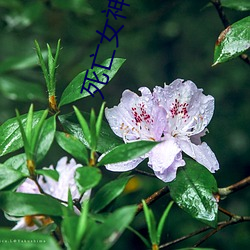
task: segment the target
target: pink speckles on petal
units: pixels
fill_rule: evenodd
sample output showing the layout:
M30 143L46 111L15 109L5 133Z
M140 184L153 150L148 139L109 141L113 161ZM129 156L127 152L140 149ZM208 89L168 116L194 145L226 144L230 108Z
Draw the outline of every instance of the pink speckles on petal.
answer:
M115 134L123 138L126 143L131 141L140 140L155 140L159 133L162 134L164 128L160 127L158 128L163 130L161 131L156 131L154 128L155 123L155 119L159 119L155 115L159 109L163 109L154 103L150 90L146 88L140 88L142 95L140 96L128 90L126 90L123 92L120 104L110 109L106 109L105 112L106 117L111 127Z
M138 104L139 108L135 107L133 107L131 108L133 116L134 116L134 120L131 121L136 123L136 125L137 125L142 122L151 123L153 123L153 119L151 118L150 114L148 114L144 103L140 103Z
M186 121L190 116L188 115L188 111L187 109L189 105L190 104L183 102L185 103L180 103L176 98L175 100L172 104L172 108L170 110L173 119L175 116L179 116Z

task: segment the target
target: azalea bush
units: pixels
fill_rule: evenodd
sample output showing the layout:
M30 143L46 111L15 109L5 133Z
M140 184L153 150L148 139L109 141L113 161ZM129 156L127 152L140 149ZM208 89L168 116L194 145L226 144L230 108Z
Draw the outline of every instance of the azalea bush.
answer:
M57 78L60 71L60 65L65 49L61 51L63 40L59 40L54 48L48 44L46 50L44 44L34 40L36 60L16 60L0 65L0 72L22 68L22 64L31 65L38 63L44 78L45 91L33 85L17 86L12 78L3 77L0 86L7 86L3 79L12 85L5 92L6 96L13 97L13 89L18 88L14 92L26 96L25 91L39 98L43 107L39 109L35 103L29 103L27 110L16 108L14 117L3 122L0 127L0 207L3 213L3 220L10 221L12 226L0 227L0 249L94 249L120 249L119 242L125 236L124 245L127 239L137 239L133 249L179 249L175 244L195 236L196 240L184 244L185 249L216 249L211 243L208 248L199 247L205 242L209 242L211 236L228 226L250 221L249 215L236 214L221 206L221 202L231 194L248 186L250 182L250 177L245 176L236 183L228 183L227 187L219 188L214 174L222 169L215 150L206 143L206 138L215 110L223 108L215 105L216 101L212 93L207 93L192 79L184 80L177 77L172 81L151 87L141 84L138 91L132 91L125 86L119 102L112 107L107 98L98 108L87 110L84 105L89 98L101 99L103 87L110 88L126 62L126 58L107 58L97 67L86 69L74 76L59 96ZM245 54L250 46L250 19L248 15L230 25L223 8L228 7L241 11L250 9L247 0L237 4L233 1L221 1L214 0L209 3L214 5L225 27L215 42L213 67L239 57L246 66L250 65L249 57ZM183 225L174 224L170 226L169 220L179 216L183 211L191 218L194 224L198 221L200 227L195 229L189 225L189 232L172 240L169 236L173 227L180 229ZM55 156L59 147L64 157L58 157L53 164L44 164L50 154ZM96 80L108 80L105 84L89 80L85 81L87 74L94 74ZM56 2L47 2L55 8L63 9L70 7ZM139 185L150 186L151 193L140 192ZM76 11L79 6L75 3L70 11ZM85 11L91 11L90 5L86 4ZM127 243L125 249L134 245ZM140 230L142 223L146 231ZM222 221L221 214L227 217ZM88 91L82 89L83 84Z

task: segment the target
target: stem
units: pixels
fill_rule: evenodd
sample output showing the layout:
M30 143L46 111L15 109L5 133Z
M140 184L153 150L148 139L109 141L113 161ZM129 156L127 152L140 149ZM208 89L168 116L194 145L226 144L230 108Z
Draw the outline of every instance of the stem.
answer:
M234 192L238 191L250 185L250 176L247 177L236 183L224 188L219 188L218 191L219 195L223 198L224 198L230 194Z
M211 2L215 7L221 20L225 29L226 28L231 25L230 24L230 23L226 15L225 14L225 13L221 4L221 1L219 0L211 0ZM245 62L249 65L250 65L250 60L247 54L241 54L239 57Z
M27 167L30 175L31 179L35 180L35 175L36 177L35 172L36 166L34 160L30 159L27 159L26 162Z
M141 170L135 169L134 168L134 172L136 172L142 175L143 175L156 178L155 174L146 172Z
M237 224L243 222L245 222L250 221L250 217L246 216L239 216L235 215L230 221L225 221L221 223L218 227L210 232L206 235L193 246L196 247L200 245L210 237L219 231L226 227L230 225Z
M168 193L169 193L169 189L166 185L166 187L164 187L157 191L147 198L145 200L146 204L149 205L151 204L161 197ZM143 209L143 205L141 202L139 205L138 203L137 210L136 214L140 213Z
M193 232L187 235L183 236L179 238L164 244L160 245L159 247L160 249L163 248L176 244L187 239L199 234L204 232L212 228L208 226L206 227L205 227L196 231Z
M55 95L53 95L49 96L49 100L48 98L49 104L49 108L51 112L52 110L52 113L56 113L55 114L59 112L59 110L57 104L56 98Z
M212 3L215 7L222 22L224 26L224 28L227 28L230 24L230 23L227 17L226 16L221 4L220 0L211 0Z
M205 236L198 242L194 245L194 247L198 246L211 236L222 229L230 225L234 224L238 224L238 223L250 221L250 217L245 216L245 217L234 215L230 221L225 221L218 223L218 227L210 232ZM167 243L160 245L159 248L160 249L171 246L194 236L202 233L212 229L211 227L207 226L184 236Z
M43 190L36 178L35 178L33 179L32 179L36 184L38 188L40 193L51 197L52 198L62 203L68 204L69 203L58 198L56 198L53 196L43 191Z
M219 212L220 211L231 218L233 218L235 215L223 208L219 207L218 208Z

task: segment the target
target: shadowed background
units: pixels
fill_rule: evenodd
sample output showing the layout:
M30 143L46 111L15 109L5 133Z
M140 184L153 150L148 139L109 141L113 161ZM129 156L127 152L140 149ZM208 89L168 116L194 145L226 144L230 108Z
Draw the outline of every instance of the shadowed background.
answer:
M209 1L184 1L178 0L168 1L132 1L128 0L130 7L124 6L123 11L118 13L127 17L126 19L120 18L116 20L110 15L109 19L117 30L123 24L124 28L119 32L119 46L116 50L116 57L127 58L125 63L111 82L102 90L108 108L118 104L123 91L128 88L136 92L139 87L146 86L152 90L155 85L163 86L164 82L168 84L177 78L190 79L200 88L204 88L204 93L214 96L216 103L214 116L208 128L210 132L204 139L214 151L220 163L220 169L215 175L219 187L227 186L242 179L250 173L249 169L250 134L249 130L250 118L249 106L250 102L249 66L237 58L227 63L212 68L214 44L223 27L215 9L211 6L204 8ZM15 108L19 109L20 113L27 113L31 100L35 105L35 110L45 109L46 91L43 76L39 67L25 67L29 64L24 59L35 56L34 40L37 39L42 49L46 49L46 43L50 44L52 48L56 47L57 39L61 39L62 49L59 56L59 65L57 73L57 95L59 99L65 87L78 73L91 67L93 58L88 57L95 52L100 37L95 30L103 31L106 17L101 11L107 9L108 1L71 0L69 5L67 0L41 1L37 0L29 1L12 0L8 1L0 0L0 111L0 124L15 115ZM227 228L215 235L202 246L220 249L246 249L249 244L249 222ZM166 242L191 232L203 226L201 223L195 221L175 206L170 213L161 242ZM123 204L137 203L165 185L159 180L155 180L148 177L139 177L132 187L120 200L119 206ZM221 202L221 206L236 214L243 215L249 215L249 193L245 190L232 195L226 200ZM140 241L129 233L125 233L113 249L144 249ZM79 109L89 112L92 106L98 111L103 100L97 92L94 97L88 97L76 102ZM55 164L61 156L66 155L54 142L50 151L45 159L39 167ZM98 54L98 63L111 56L115 46L115 41L104 41ZM163 197L152 206L158 218L168 203L170 198ZM226 13L232 23L248 15L250 12L238 12L226 9ZM135 227L142 232L147 234L142 214L135 219ZM23 57L24 62L19 66L20 70L8 68L8 61L11 57L13 61ZM62 113L73 111L71 104L61 108ZM115 178L117 174L103 171L107 179ZM189 244L181 244L170 249L193 244L196 240L191 240ZM11 226L5 219L1 216L1 224ZM42 88L43 92L33 87L38 85ZM2 162L10 156L4 156ZM222 215L219 219L226 219ZM143 163L142 168L147 164Z

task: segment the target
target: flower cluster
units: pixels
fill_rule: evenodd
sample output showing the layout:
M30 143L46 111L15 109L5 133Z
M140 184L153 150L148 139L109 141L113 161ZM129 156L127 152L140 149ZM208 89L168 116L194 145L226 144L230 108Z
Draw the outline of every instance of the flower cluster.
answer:
M49 177L45 176L40 176L38 179L38 183L42 189L44 193L52 196L62 201L67 202L68 198L68 190L70 190L73 199L77 199L81 196L77 188L76 183L74 179L75 172L78 167L81 167L81 165L76 163L74 159L71 159L67 164L67 157L64 157L59 160L55 169L52 165L46 169L55 170L59 173L59 177L57 181ZM33 231L39 228L39 226L43 226L48 224L53 221L48 217L42 216L25 216L19 220L16 226L11 230L22 230ZM24 193L41 194L35 182L28 178L15 190L18 192ZM90 197L90 190L85 192L80 202Z
M154 172L157 177L165 182L169 182L175 179L177 168L185 165L182 155L182 151L204 166L213 173L219 169L219 164L214 154L210 148L205 142L201 142L201 137L205 135L207 126L211 119L214 111L214 97L202 94L203 89L198 89L192 81L185 81L181 79L177 79L169 85L162 87L156 86L152 93L148 88L144 87L140 88L141 97L129 90L125 90L122 95L121 101L118 106L105 110L106 117L112 129L117 136L122 137L125 143L141 140L161 141L161 143L154 147L148 154L130 161L113 164L107 164L106 168L112 171L127 171L133 169L146 158L149 158L148 165Z

